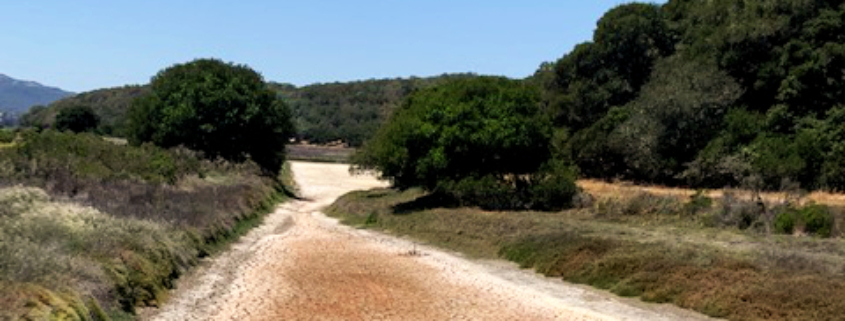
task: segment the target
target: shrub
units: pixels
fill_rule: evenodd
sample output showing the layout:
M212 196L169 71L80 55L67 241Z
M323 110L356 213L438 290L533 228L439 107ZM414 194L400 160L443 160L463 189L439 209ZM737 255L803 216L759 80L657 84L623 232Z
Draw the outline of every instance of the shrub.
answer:
M638 192L637 194L615 198L611 198L599 201L596 206L595 213L596 217L614 219L632 216L657 215L676 215L681 212L682 208L680 200L672 196L665 196L657 195L646 192Z
M755 201L744 199L738 195L726 190L723 194L720 204L721 208L716 215L714 224L717 226L722 226L735 227L741 229L747 229L760 221L764 213L763 208L763 204Z
M791 234L794 232L796 223L797 215L796 211L792 209L788 209L781 212L776 215L774 224L775 232L782 234Z
M820 237L830 237L833 227L833 218L827 206L816 204L811 204L802 208L798 211L800 215L801 220L804 224L805 232L814 234Z
M688 215L694 215L699 213L703 211L709 210L713 204L713 200L707 196L703 190L698 190L695 194L691 196L689 201L685 204L683 208L683 212Z
M827 206L816 204L810 204L803 207L795 208L791 207L777 214L774 225L776 233L791 234L802 226L804 232L814 234L820 237L831 237L834 224L834 218Z
M0 144L5 143L9 143L13 142L17 135L14 131L5 129L0 129Z

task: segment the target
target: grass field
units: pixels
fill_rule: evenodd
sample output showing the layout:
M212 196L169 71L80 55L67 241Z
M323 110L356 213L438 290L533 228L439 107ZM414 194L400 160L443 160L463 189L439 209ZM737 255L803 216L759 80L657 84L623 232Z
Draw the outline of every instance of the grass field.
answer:
M341 147L332 147L316 145L287 145L288 159L294 160L318 162L339 163L348 163L351 155L354 153L354 149Z
M658 186L643 186L624 183L610 183L602 181L585 179L578 181L578 185L590 194L600 196L607 196L633 194L644 192L656 195L684 197L690 197L699 191L689 189ZM814 202L834 206L841 206L845 207L845 194L817 191L799 195L802 202ZM764 199L770 202L781 202L797 196L787 192L763 192L760 196ZM717 189L705 191L706 196L713 198L722 198L725 190Z
M623 296L635 296L651 302L666 302L714 316L737 320L839 320L845 313L845 244L840 238L823 238L770 233L757 220L747 227L730 220L756 205L740 192L728 192L722 197L705 198L692 192L673 189L645 189L632 186L613 186L587 182L586 190L600 191L588 201L581 201L582 208L559 212L492 212L471 208L456 208L420 190L399 191L383 189L346 194L326 211L348 224L412 237L422 242L462 252L474 257L508 259L547 275L608 290Z

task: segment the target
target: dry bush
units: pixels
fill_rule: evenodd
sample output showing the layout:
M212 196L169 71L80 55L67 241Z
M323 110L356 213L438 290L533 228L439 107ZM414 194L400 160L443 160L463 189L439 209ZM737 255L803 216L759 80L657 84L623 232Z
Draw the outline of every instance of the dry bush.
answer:
M618 197L601 199L595 202L594 213L597 218L605 218L614 219L635 216L666 215L676 215L682 212L683 206L682 202L677 196L669 196L657 195L646 192L641 192L631 195L622 195Z
M39 188L6 187L0 190L0 283L8 284L0 293L12 299L0 302L0 310L15 310L19 318L37 312L48 318L67 311L63 307L71 306L78 316L101 312L100 305L113 312L119 310L132 312L136 306L156 305L164 298L174 279L196 263L198 256L207 255L251 226L279 200L285 176L275 179L261 176L259 167L250 162L235 164L223 161L204 161L194 152L182 149L163 150L152 146L135 147L116 145L92 135L78 135L46 131L42 133L24 133L22 144L0 150L0 185L22 184ZM8 302L22 302L22 306L7 307ZM7 292L9 288L19 289L17 293ZM42 302L32 306L32 300Z

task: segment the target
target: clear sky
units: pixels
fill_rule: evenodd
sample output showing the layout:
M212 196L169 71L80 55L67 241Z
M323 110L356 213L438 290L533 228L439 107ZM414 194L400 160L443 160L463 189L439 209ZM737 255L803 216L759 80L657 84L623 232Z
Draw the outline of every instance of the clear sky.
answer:
M597 20L607 10L626 1L616 0L486 0L366 0L344 1L312 0L287 1L253 0L229 1L143 0L128 1L0 0L0 72L18 79L31 80L77 92L107 87L147 83L156 72L172 64L210 57L248 65L263 74L266 80L304 85L314 83L393 77L427 76L450 72L472 72L522 78L533 73L541 62L558 59L576 44L590 39Z

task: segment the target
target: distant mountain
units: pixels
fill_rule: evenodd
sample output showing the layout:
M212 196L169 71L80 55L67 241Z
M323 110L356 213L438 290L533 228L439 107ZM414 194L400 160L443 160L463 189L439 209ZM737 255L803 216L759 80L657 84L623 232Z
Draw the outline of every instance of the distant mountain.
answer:
M36 105L46 105L63 98L73 95L73 93L62 90L58 88L45 86L33 81L26 81L18 80L0 73L0 112L23 113L30 107Z

